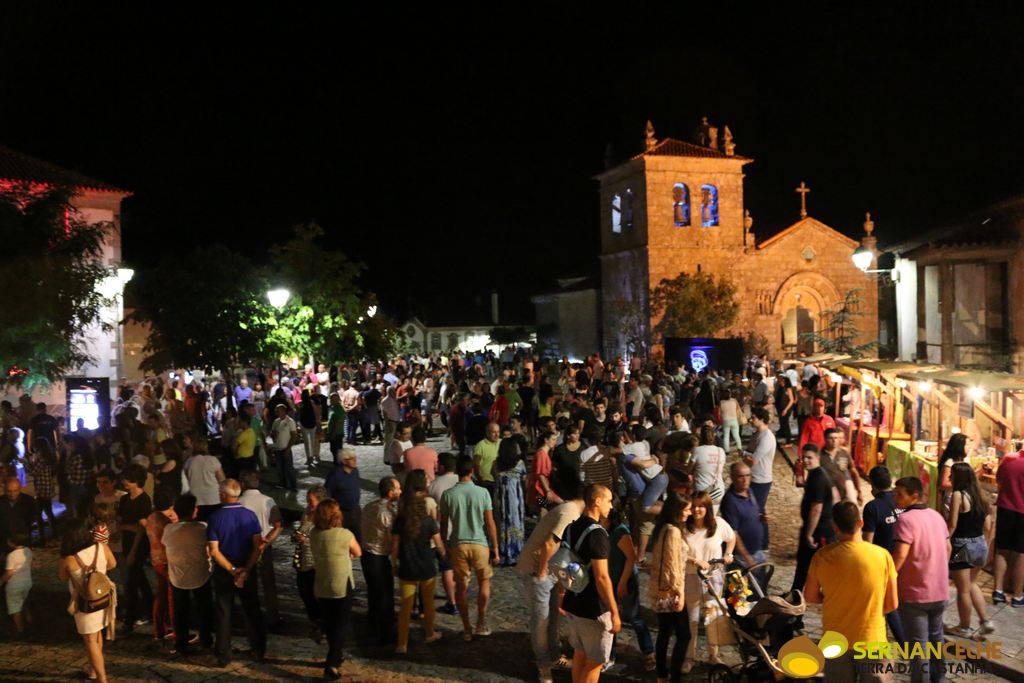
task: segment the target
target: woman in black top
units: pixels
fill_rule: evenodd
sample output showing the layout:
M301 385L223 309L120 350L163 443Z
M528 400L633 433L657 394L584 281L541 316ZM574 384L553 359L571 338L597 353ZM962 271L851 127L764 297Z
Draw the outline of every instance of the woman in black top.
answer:
M398 511L392 530L392 560L397 563L401 600L401 609L399 618L397 654L407 653L410 620L417 589L420 594L423 606L423 618L426 644L441 639L441 633L434 630L435 609L434 604L434 589L437 571L435 552L443 559L445 551L438 524L429 514L427 508L428 488L424 470L418 469L408 473L399 502Z
M965 462L958 462L951 467L952 490L948 523L951 534L952 555L950 559L949 572L957 591L957 604L960 623L958 628L947 627L946 632L963 639L972 636L971 621L972 606L978 614L980 622L980 634L990 633L994 630L990 621L986 616L985 600L976 582L988 555L988 546L984 535L992 520L989 502L981 491L972 466Z

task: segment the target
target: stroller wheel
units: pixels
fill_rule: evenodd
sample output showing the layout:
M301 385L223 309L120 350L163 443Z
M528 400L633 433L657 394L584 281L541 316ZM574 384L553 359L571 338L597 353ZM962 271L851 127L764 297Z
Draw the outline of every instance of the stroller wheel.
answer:
M708 674L708 683L736 683L740 678L734 673L733 669L723 664L715 664L710 670Z

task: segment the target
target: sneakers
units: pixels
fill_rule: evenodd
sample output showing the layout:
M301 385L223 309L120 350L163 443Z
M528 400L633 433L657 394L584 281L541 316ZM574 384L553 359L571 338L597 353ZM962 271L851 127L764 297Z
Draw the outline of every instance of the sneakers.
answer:
M477 625L474 631L474 635L483 637L493 635L491 630L486 624L482 623Z
M442 633L439 631L435 631L433 634L425 638L424 642L429 644L430 643L436 642L442 638Z
M944 630L946 634L959 638L966 639L971 639L972 632L971 629L959 626L955 627L946 626Z
M1024 596L1012 598L1010 602L1011 606L1015 608L1020 607L1024 607Z
M459 611L457 606L453 603L446 603L438 610L442 613L449 615L459 615Z
M539 683L553 683L553 679L552 672L550 668L541 668L539 670L538 679Z
M1006 603L1005 595L1003 591L993 590L992 593L992 600L993 604Z
M986 620L982 621L980 629L980 634L987 634L995 632L995 628L990 618Z

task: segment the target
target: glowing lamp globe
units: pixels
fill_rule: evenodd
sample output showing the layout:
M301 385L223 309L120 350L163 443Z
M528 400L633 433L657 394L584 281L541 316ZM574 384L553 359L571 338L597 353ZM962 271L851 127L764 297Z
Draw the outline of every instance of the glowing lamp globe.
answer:
M857 268L863 271L867 271L870 266L873 259L873 255L871 251L861 244L852 254L852 260Z
M283 288L280 288L267 291L267 297L272 307L280 309L284 307L287 303L290 297L290 291Z

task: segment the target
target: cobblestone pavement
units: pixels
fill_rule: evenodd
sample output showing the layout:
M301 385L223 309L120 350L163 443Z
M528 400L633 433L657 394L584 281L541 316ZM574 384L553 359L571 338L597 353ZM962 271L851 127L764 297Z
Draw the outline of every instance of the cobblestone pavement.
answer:
M365 592L356 592L343 672L344 681L486 681L496 683L537 679L526 632L526 615L510 568L498 568L495 575L489 622L495 634L466 644L460 639L461 623L457 617L438 614L438 625L445 639L430 645L422 643L422 631L413 625L409 655L398 656L389 648L375 647L364 634ZM326 646L315 644L306 636L308 629L295 586L291 558L292 545L285 534L275 544L277 583L285 625L271 630L267 661L258 665L239 652L230 668L220 670L209 655L171 661L165 645L152 640L152 630L120 635L115 642L106 644L107 668L112 681L139 681L306 680L319 678ZM51 546L37 552L31 605L36 617L28 638L15 641L6 622L0 634L0 681L63 681L75 678L85 660L84 649L66 612L67 590L56 579L57 550ZM774 560L778 567L773 589L787 589L792 576L799 495L784 459L776 458L776 482L770 501ZM618 665L601 677L607 681L654 681L653 674L644 674L633 632L626 629L619 641ZM364 484L363 503L372 500L378 479L389 472L381 460L381 446L358 446L359 464ZM267 491L278 498L283 508L297 510L305 495L289 496L268 486ZM310 473L300 464L300 485L303 490L321 481L326 470ZM810 636L820 636L817 608L809 609L807 623ZM950 677L954 680L996 681L995 676L974 674ZM240 616L235 631L235 647L246 645ZM707 680L707 668L697 667L688 680ZM731 648L723 648L727 661L738 662ZM306 462L301 447L296 447L296 463ZM355 563L357 585L363 585L359 563ZM557 681L569 681L567 672L556 673ZM431 443L437 449L446 446L439 438ZM697 653L705 651L702 636ZM650 624L655 622L653 614L647 613Z

